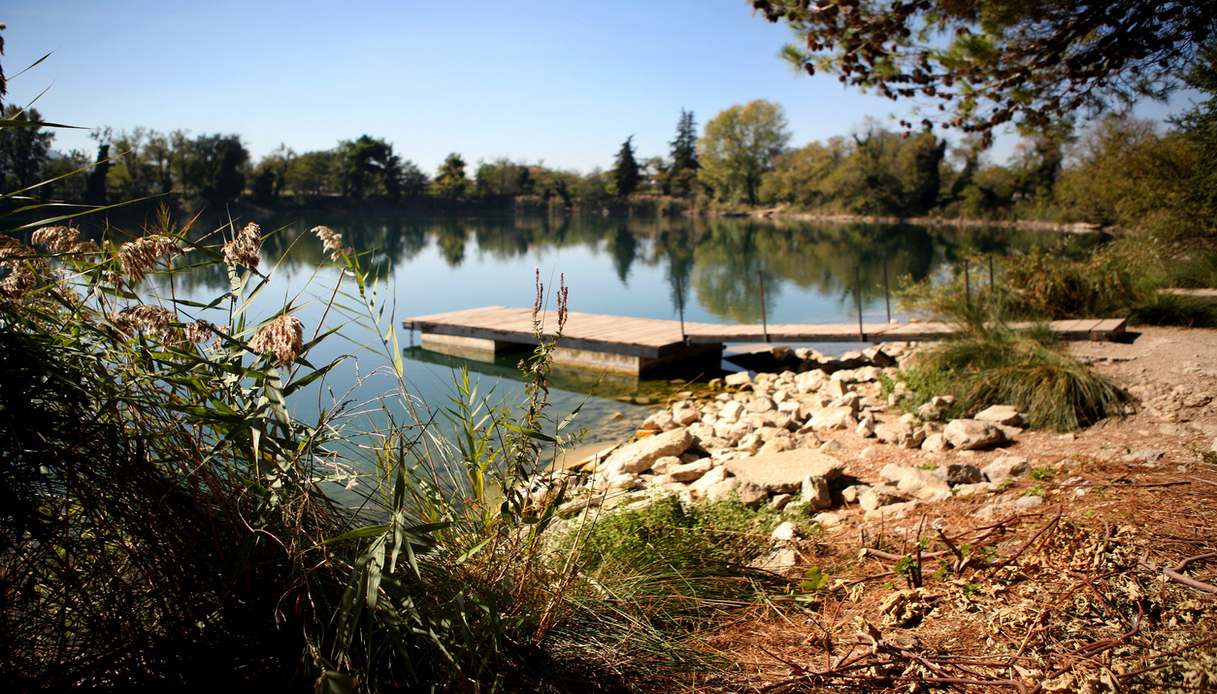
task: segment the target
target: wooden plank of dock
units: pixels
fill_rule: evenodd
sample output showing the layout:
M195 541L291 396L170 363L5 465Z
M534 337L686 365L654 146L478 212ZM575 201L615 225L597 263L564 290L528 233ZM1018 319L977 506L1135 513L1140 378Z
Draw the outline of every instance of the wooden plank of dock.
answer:
M806 342L913 341L943 339L958 330L955 326L943 322L863 323L861 336L856 323L836 324L745 324L739 325L686 322L683 336L679 321L570 312L560 345L568 348L654 359L672 356L693 345L705 345L738 342ZM428 334L452 336L528 345L536 344L531 309L492 306L413 317L403 321L404 326ZM1072 319L1052 322L1047 325L1060 340L1103 340L1124 332L1126 319ZM544 335L553 336L557 318L552 312L546 317ZM1018 323L1011 327L1031 327L1031 323Z

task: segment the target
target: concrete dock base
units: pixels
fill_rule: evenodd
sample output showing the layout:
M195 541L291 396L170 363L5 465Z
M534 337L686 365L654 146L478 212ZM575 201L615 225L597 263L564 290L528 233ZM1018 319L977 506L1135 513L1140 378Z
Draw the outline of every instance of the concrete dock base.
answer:
M695 344L685 346L667 355L655 358L559 346L553 353L554 367L583 370L593 370L635 376L658 372L675 372L685 370L718 370L723 351L723 344ZM526 352L532 349L532 345L491 339L423 333L421 337L421 346L425 349L451 356L477 361L490 362L503 355Z

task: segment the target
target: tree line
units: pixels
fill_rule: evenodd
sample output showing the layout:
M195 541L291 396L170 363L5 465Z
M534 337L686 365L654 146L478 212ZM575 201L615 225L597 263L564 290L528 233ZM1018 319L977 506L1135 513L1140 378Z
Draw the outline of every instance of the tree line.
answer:
M17 190L48 179L58 179L37 189L42 196L99 203L173 193L214 203L226 203L244 196L258 203L338 197L347 199L435 197L456 200L532 197L545 204L597 207L638 194L688 199L693 206L786 206L807 211L868 215L1052 219L1128 225L1162 217L1163 200L1186 206L1192 219L1215 205L1205 164L1215 152L1212 66L1197 67L1190 82L1208 97L1168 127L1126 116L1112 116L1078 132L1068 120L1040 128L1024 128L1014 155L1003 163L988 161L989 138L973 134L951 145L932 131L893 131L871 120L849 134L792 148L786 115L779 104L761 100L727 108L707 122L699 135L693 112L681 110L667 156L639 157L631 136L621 143L611 167L585 173L502 158L470 164L458 153L449 154L432 176L395 150L393 143L368 135L341 141L332 149L298 152L283 144L255 162L237 134L166 133L142 128L115 133L109 130L96 131L97 153L53 153L51 132L37 128L11 128L0 133L0 169L6 191ZM9 105L4 117L39 122L40 113Z

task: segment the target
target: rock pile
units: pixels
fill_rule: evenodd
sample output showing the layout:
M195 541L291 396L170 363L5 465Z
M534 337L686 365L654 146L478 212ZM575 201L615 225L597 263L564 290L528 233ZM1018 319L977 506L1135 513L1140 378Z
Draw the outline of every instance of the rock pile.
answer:
M969 418L940 422L955 404L949 397L935 397L913 413L900 414L893 407L907 396L895 367L912 352L909 345L884 345L831 362L809 353L799 357L826 367L795 373L733 373L713 385L724 389L708 400L681 399L649 416L633 441L599 453L579 468L579 483L559 511L569 515L592 507L640 504L659 494L674 494L687 501L737 499L754 509L763 505L793 513L817 514L822 525L831 525L840 518L824 512L842 504L856 503L870 516L902 514L922 502L978 493L1026 470L1026 461L1003 458L982 469L964 462L933 470L888 464L875 484L867 485L846 477L847 465L832 454L840 445L826 438L836 432L851 432L883 444L934 452L983 450L1008 443L1020 432L1021 416L1013 407L993 406ZM554 492L552 478L534 482L532 494L538 499Z

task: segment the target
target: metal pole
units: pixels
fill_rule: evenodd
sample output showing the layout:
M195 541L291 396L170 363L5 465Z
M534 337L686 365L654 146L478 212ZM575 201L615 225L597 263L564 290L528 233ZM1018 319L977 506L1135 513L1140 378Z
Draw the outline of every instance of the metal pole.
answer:
M891 322L891 313L890 292L888 272L888 266L886 258L884 254L883 261L883 276L885 296L886 318L889 323Z
M678 302L678 307L681 333L682 337L682 342L688 341L686 335L684 322L683 303L683 299Z
M763 333L765 342L769 344L770 340L767 328L767 324L765 298L765 285L763 271L759 270L757 272L760 291L761 315Z
M970 279L969 268L969 262L966 258L963 263L963 267L965 284L965 298L966 306L971 307Z
M991 293L995 291L995 280L994 265L993 256L989 254L988 258L989 280Z
M860 292L861 286L860 271L860 267L855 265L855 293L857 312L859 341L865 341L865 335L863 325L863 314L862 301Z

